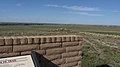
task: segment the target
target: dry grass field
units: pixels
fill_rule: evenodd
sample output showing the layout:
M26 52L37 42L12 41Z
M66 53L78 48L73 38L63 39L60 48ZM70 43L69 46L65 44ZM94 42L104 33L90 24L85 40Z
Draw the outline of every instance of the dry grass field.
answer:
M49 24L33 25L26 25L22 24L24 25L0 25L0 36L26 36L26 35L28 36L41 35L39 36L44 35L67 35L72 34L79 35L84 37L83 50L82 48L83 52L82 67L95 67L100 65L104 65L106 64L110 66L116 67L120 67L120 26L111 26L95 25L86 25L64 24Z

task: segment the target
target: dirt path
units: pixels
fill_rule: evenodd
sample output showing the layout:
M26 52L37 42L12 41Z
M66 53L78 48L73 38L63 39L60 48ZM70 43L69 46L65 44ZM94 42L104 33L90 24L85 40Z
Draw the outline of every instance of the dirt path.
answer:
M91 45L95 50L95 52L96 50L99 55L102 51L98 48L97 48L95 44L84 38L83 40Z
M93 39L99 43L103 43L101 45L110 47L115 48L120 48L117 46L113 46L106 44L106 43L99 40Z
M96 33L84 32L79 32L81 35L81 33L86 34L97 36L106 36L116 38L120 38L120 35L116 35L104 34Z

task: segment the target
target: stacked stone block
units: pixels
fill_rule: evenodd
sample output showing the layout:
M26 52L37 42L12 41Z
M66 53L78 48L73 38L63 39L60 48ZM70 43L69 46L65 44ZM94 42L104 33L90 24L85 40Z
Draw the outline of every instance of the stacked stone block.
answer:
M82 56L81 58L82 50L81 52L82 46L82 37L75 35L63 35L59 36L18 36L4 37L0 37L0 57L16 56L19 55L31 54L31 51L34 51L38 53L55 64L59 67L81 67L81 60Z

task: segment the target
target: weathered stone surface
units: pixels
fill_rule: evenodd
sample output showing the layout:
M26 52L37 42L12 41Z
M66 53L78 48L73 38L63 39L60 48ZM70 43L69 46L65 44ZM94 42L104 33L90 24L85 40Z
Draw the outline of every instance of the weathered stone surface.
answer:
M63 53L62 56L63 58L70 57L78 56L79 52L69 52L67 53Z
M38 37L35 37L33 40L34 44L40 44L41 43L40 40L42 40Z
M5 41L4 38L0 37L0 45L5 45Z
M73 67L77 65L79 63L77 62L73 62L71 63L67 63L60 66L62 67Z
M7 53L12 52L12 46L0 46L0 53Z
M56 48L54 49L50 49L46 50L46 55L47 55L60 54L66 52L66 49L64 48Z
M42 45L44 43L46 43L46 38L44 37L41 38L41 41Z
M66 63L65 59L59 59L51 61L55 64L59 65L64 64Z
M75 41L75 36L72 36L71 39L71 41Z
M25 55L33 53L30 51L24 51L26 52L21 52L21 55Z
M55 43L57 38L56 37L52 37L52 42Z
M66 42L70 42L71 41L71 37L66 37Z
M81 61L81 56L77 56L75 57L71 57L66 59L66 63L76 62Z
M34 51L37 52L40 56L40 60L42 61L41 63L42 67L81 67L81 62L82 56L81 58L82 53L81 48L82 50L82 38L78 36L74 35L63 35L59 36L58 35L54 36L20 36L0 37L0 57L14 56L18 55L22 55L31 54L33 50Z
M28 43L29 44L33 44L34 42L34 38L32 37L27 37Z
M27 44L28 42L27 37L17 37L20 39L20 43L23 45Z
M75 46L79 45L79 42L65 42L61 45L64 47Z
M10 37L5 37L5 45L12 45L13 43L13 39Z
M52 60L61 59L62 57L62 55L61 54L58 54L54 55L48 55L50 56L45 55L44 57L48 59L48 60Z
M12 37L13 41L13 45L20 45L20 39L16 37Z
M79 51L79 55L81 56L82 55L82 51Z
M2 53L4 54L0 54L0 58L4 57L15 56L20 55L20 53Z
M62 37L62 42L66 42L66 37Z
M41 49L49 49L56 48L60 48L61 47L61 43L48 43L46 44L42 44L40 45Z
M81 49L81 46L72 46L74 47L69 47L65 48L68 50L65 51L70 52L77 51L81 51L82 47Z
M62 41L62 37L56 37L56 42L61 42Z
M45 50L32 50L34 51L41 55L45 55Z
M39 49L39 45L16 45L18 46L13 46L13 51L15 52L19 52L28 51L35 50Z
M52 38L51 37L47 37L49 38L46 38L46 43L51 43L52 42Z

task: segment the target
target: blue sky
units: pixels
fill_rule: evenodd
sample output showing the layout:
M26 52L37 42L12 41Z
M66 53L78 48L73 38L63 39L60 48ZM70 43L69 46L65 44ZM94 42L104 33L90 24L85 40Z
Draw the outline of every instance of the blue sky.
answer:
M0 0L0 22L22 22L45 23L57 23L74 24L92 24L109 25L120 25L120 4L120 0Z

